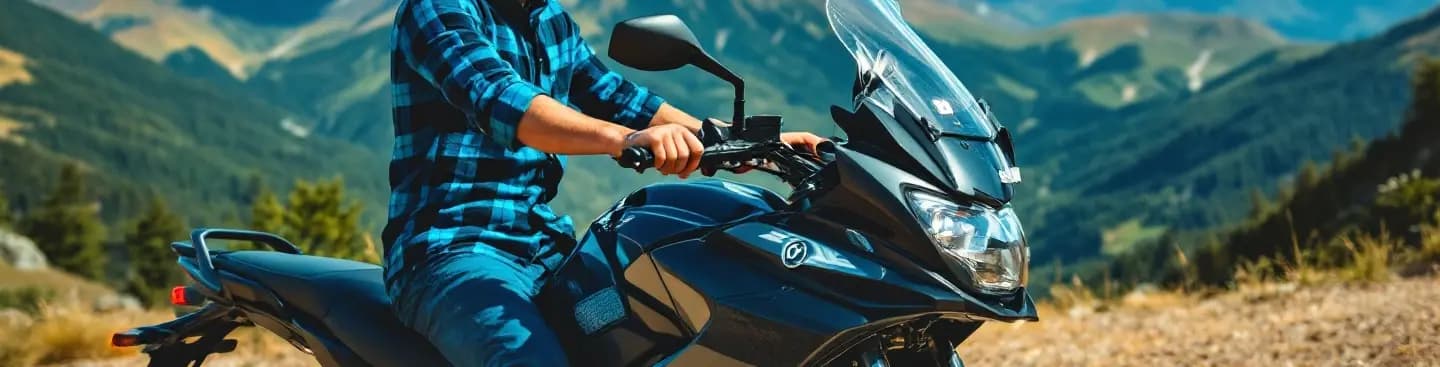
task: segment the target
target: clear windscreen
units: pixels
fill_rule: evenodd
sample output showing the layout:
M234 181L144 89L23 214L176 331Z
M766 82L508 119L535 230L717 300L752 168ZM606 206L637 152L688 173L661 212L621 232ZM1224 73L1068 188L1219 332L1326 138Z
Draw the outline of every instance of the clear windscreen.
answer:
M899 5L893 0L828 0L826 4L827 16L836 35L853 56L861 71L876 73L895 100L918 117L928 120L945 133L987 139L994 137L995 131L977 101L960 81L903 19Z

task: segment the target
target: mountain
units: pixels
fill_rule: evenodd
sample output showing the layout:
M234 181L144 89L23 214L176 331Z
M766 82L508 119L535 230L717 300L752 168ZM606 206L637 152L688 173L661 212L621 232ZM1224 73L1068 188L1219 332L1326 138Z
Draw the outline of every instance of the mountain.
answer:
M1254 16L1216 8L1190 9L1180 2L1161 13L1115 14L1110 10L1074 11L1062 19L1001 24L989 19L1011 6L997 0L988 14L969 3L951 0L904 0L907 17L973 93L991 102L1002 121L1015 130L1026 180L1016 204L1035 243L1037 260L1085 258L1115 253L1169 228L1206 228L1236 221L1250 188L1278 188L1306 159L1325 160L1333 148L1390 132L1404 107L1406 67L1417 55L1434 51L1433 12L1379 36L1333 46L1289 41L1292 31L1277 31ZM264 29L265 38L229 37L230 44L250 44L252 50L276 49L280 39L301 40L280 57L241 58L240 90L296 117L293 127L317 137L349 141L382 158L390 146L388 79L388 22L385 1L308 2L272 19L250 7L219 2L142 0L175 12L211 12L215 29ZM790 128L836 134L824 110L830 104L846 105L855 66L829 32L819 1L640 2L613 0L565 1L592 46L603 54L610 25L630 17L662 13L680 14L714 55L748 79L750 114L783 114ZM613 201L615 195L658 179L617 170L607 158L574 159L556 204L583 224ZM692 68L666 73L640 73L610 64L699 116L729 116L730 87ZM166 60L175 71L222 86L231 83L190 50L199 49L221 66L235 61L198 45ZM106 0L90 0L99 4L87 12L69 12L123 41L128 19ZM350 24L324 37L280 37L323 28L316 24ZM1075 0L1054 4L1058 15L1087 0ZM380 174L378 169L352 171L363 177ZM767 183L762 176L742 178Z
M1062 238L1090 233L1125 221L1115 220L1049 229L1048 225L1089 204L1076 204L1077 197L1109 194L1081 189L1095 183L1079 179L1074 187L1053 187L1072 178L1060 167L1104 155L1101 160L1134 155L1120 148L1092 153L1057 155L1080 134L1107 131L1096 127L1146 119L1132 116L1150 110L1164 110L1240 77L1318 53L1323 47L1291 44L1263 25L1241 19L1180 14L1105 17L1075 21L1050 29L1013 33L1001 44L960 36L972 29L994 29L980 23L917 21L938 52L976 94L992 101L1003 120L1020 131L1022 157L1027 157L1038 196L1046 199L1020 205L1033 213L1037 237L1067 250L1056 253L1085 256L1097 254L1090 239L1075 241ZM737 1L726 7L664 3L623 4L609 1L585 1L569 6L595 49L604 51L608 26L626 18L655 13L677 13L687 20L714 55L748 78L752 113L784 114L791 127L834 133L821 110L828 104L845 104L854 65L830 35L818 2L786 2ZM354 141L382 150L389 147L387 72L388 31L380 29L291 59L268 63L246 82L257 94L318 120L315 133ZM653 180L614 170L606 159L578 159L556 204L583 219L599 212L613 200L604 194L623 191ZM729 87L695 70L646 74L631 70L625 74L669 97L678 105L699 115L728 116ZM907 13L933 16L945 8L943 2L906 2ZM1148 208L1135 216L1151 223L1169 223L1151 218Z
M195 48L202 50L236 77L244 78L268 61L287 58L314 48L330 46L339 41L387 25L399 0L305 0L229 1L207 0L34 0L34 2L64 13L109 35L117 42L155 61L163 60L174 52Z
M361 174L384 170L384 156L342 141L296 133L285 125L299 124L293 114L249 95L229 93L212 84L181 76L117 44L90 27L72 21L55 12L21 0L0 0L0 56L0 81L0 107L0 166L7 193L19 196L15 206L34 204L52 184L58 167L67 162L78 163L97 185L104 216L113 219L129 215L143 207L149 195L162 194L199 224L217 224L226 218L235 218L247 201L253 180L257 178L285 186L297 179L344 175L367 202L382 200L385 189L382 174Z
M1126 110L1122 118L1099 121L1049 144L1067 148L1043 159L1040 182L1056 196L1036 224L1050 227L1049 233L1078 233L1117 226L1129 220L1180 228L1200 228L1230 223L1245 217L1245 200L1251 188L1274 188L1291 179L1307 160L1323 162L1355 140L1369 140L1394 130L1411 98L1407 85L1413 63L1425 55L1440 55L1440 10L1431 10L1422 16L1370 39L1339 45L1313 57L1296 57L1279 52L1266 54L1220 78L1206 91L1168 101L1158 101ZM1094 247L1075 246L1068 249L1073 257L1103 252L1098 234L1091 232ZM1073 229L1053 232L1057 225Z
M944 2L967 11L987 23L1014 28L1044 28L1076 19L1127 13L1167 13L1184 12L1204 14L1234 16L1266 24L1289 38L1316 41L1350 40L1370 36L1412 16L1417 10L1431 7L1440 2L1435 0L1394 0L1378 1L1338 0L1046 0L935 0Z

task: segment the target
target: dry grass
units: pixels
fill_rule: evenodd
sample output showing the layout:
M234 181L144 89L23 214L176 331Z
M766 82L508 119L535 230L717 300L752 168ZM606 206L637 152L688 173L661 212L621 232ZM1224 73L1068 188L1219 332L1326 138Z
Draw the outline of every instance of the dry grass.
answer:
M1348 264L1339 269L1339 275L1345 280L1363 282L1373 282L1389 280L1392 276L1390 266L1393 254L1400 248L1398 240L1390 236L1387 231L1382 230L1379 235L1354 235L1342 237L1341 242L1348 251L1351 257Z
M31 290L45 290L46 297L16 297L41 300L37 304L0 306L0 366L17 367L44 365L117 366L145 365L146 358L138 353L140 348L114 348L109 345L110 336L114 332L173 319L174 313L169 310L117 310L96 312L96 299L115 294L109 288L62 272L54 271L19 271L0 263L0 292L18 295ZM236 353L213 356L205 365L234 366L314 366L314 358L298 351L287 342L258 328L244 328L229 336L240 341Z
M162 321L169 315L158 312L119 311L105 312L96 312L74 292L58 300L39 304L37 313L30 315L14 310L3 310L4 316L0 318L0 335L24 335L19 338L7 337L0 340L0 366L28 366L53 364L86 359L113 358L136 354L137 350L113 348L107 345L112 332L140 325Z
M0 366L17 367L48 365L100 366L128 366L143 365L148 359L139 353L139 348L118 348L108 345L112 332L165 321L174 318L172 313L160 310L95 312L85 303L72 296L56 302L46 302L40 305L36 314L30 315L14 310L0 310L0 336L22 335L27 337L0 339ZM259 328L246 328L237 331L229 337L239 342L236 352L213 356L207 360L206 366L312 366L316 363L312 357L299 351L283 340Z
M1437 212L1435 222L1420 226L1421 240L1420 248L1418 252L1421 261L1440 261L1440 212Z

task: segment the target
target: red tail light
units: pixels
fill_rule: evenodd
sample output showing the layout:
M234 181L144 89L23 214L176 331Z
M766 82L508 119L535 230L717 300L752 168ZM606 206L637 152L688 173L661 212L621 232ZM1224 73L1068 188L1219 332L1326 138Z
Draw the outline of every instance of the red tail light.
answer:
M187 287L185 286L175 286L170 293L170 300L173 305L180 306L197 306L203 304L204 298Z

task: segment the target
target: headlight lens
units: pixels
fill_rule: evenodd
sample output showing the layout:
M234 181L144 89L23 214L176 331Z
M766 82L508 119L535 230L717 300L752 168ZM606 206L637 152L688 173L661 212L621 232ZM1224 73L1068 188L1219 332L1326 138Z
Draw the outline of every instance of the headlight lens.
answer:
M909 200L917 218L945 258L945 262L956 275L968 282L971 288L985 293L996 294L1012 292L1026 284L1028 275L1028 250L1020 223L1011 208L996 210L977 205L963 207L938 196L913 190L909 195Z

